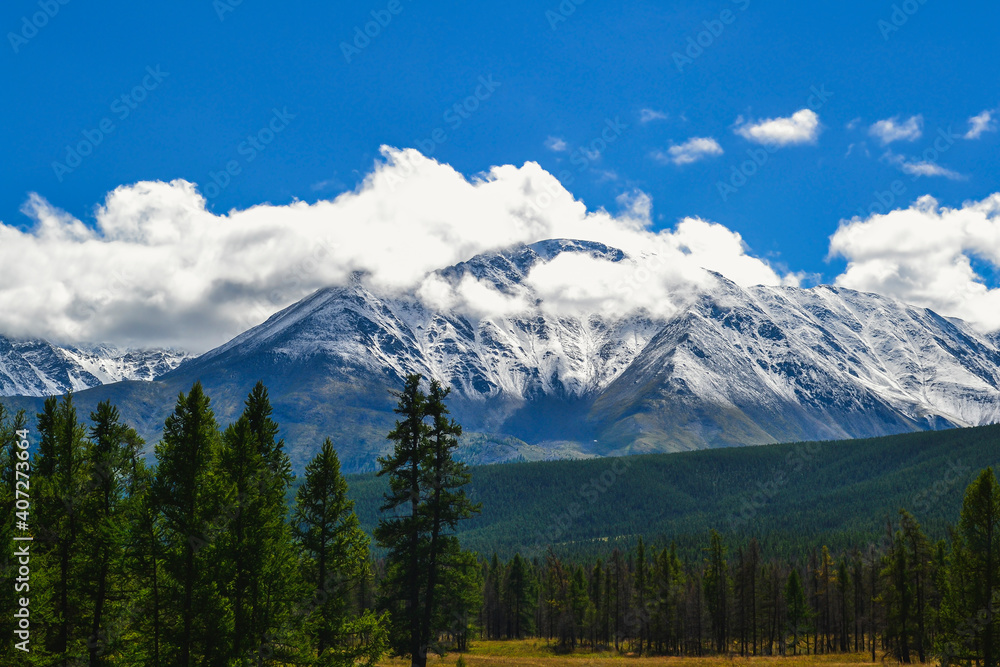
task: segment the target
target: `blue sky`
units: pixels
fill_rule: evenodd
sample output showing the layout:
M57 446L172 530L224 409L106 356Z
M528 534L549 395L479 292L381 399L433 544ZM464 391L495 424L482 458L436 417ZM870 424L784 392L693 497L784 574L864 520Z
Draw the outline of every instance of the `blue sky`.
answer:
M403 0L348 3L181 0L170 3L85 3L80 0L11 0L0 9L4 38L0 84L7 93L0 124L0 222L27 229L33 221L21 211L31 192L88 224L110 190L140 181L184 179L205 187L233 161L239 171L209 197L209 209L219 213L263 203L315 202L355 188L379 157L379 146L414 147L469 176L499 165L537 161L590 209L619 210L618 195L638 189L652 197L654 225L667 229L689 215L711 220L739 233L755 254L782 270L816 275L809 280L832 281L845 267L844 259L826 260L839 221L866 210L896 188L890 208L904 207L926 193L947 207L985 198L999 190L1000 135L992 130L1000 100L996 31L1000 9L995 3L889 2L794 3L758 0L679 2L540 2L468 3ZM747 129L769 119L787 118L811 106L819 126L804 141L768 145L767 158L736 190L719 190L762 144L753 142ZM673 163L669 150L694 138L711 139L715 145L684 164ZM66 149L98 134L104 137L74 168ZM885 144L869 129L877 122L892 119L901 138ZM354 38L375 17L387 22L367 44ZM986 111L983 132L967 140L970 118ZM948 148L925 160L937 137L951 131ZM263 131L270 144L253 147L246 139ZM992 262L986 263L986 284L997 284ZM465 102L473 111L455 112Z

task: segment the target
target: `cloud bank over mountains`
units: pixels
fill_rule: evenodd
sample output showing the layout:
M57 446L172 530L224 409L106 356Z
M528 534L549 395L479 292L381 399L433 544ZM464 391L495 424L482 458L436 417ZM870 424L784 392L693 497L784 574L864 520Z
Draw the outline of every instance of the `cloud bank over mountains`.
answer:
M433 272L484 252L556 237L596 241L624 250L630 260L614 263L588 256L560 256L534 269L528 287L554 312L604 311L624 314L641 308L666 315L707 279L706 268L741 284L797 284L798 278L753 255L737 232L692 216L665 230L653 230L650 198L637 190L619 198L619 211L589 210L537 163L498 166L470 178L411 149L382 148L383 157L355 190L315 204L262 205L221 214L210 212L196 185L186 181L135 183L112 191L88 225L33 193L22 209L35 223L25 231L0 221L0 334L23 337L42 337L60 342L109 342L121 345L179 347L196 353L218 345L321 287L346 283L358 271L370 286L386 292L412 291L430 304L460 310L476 318L518 311L525 295L503 294L470 278L455 286ZM893 296L993 329L1000 328L1000 290L987 288L973 265L1000 266L1000 194L956 210L939 209L933 200L922 199L909 209L843 223L831 240L831 253L848 259L848 269L836 282ZM927 238L907 240L911 225L918 225Z

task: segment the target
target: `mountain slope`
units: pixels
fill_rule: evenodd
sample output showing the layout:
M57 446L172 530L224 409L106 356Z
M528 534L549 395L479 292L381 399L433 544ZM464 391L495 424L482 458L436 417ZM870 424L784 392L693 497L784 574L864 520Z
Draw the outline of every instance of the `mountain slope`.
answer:
M1000 419L1000 355L992 342L959 323L947 320L928 310L911 307L877 295L826 286L808 289L757 286L744 290L720 278L716 291L702 296L683 313L672 319L631 365L596 400L589 418L597 424L605 424L600 437L631 451L657 451L662 441L673 441L678 449L807 439L860 437L913 430L994 423Z
M481 255L436 273L436 279L453 287L475 280L519 306L502 315L478 317L460 308L431 307L415 295L372 290L360 275L344 286L320 290L224 345L159 376L156 381L109 384L78 394L84 408L105 398L118 402L147 437L155 438L178 393L202 380L223 425L235 418L248 391L259 378L267 384L296 468L301 468L326 436L335 439L346 471L371 470L388 446L385 436L394 422L392 391L413 371L439 379L454 389L448 405L467 432L465 455L474 462L571 458L819 439L868 437L911 431L993 423L1000 420L1000 352L995 341L957 321L883 297L839 288L741 287L716 274L700 291L682 297L670 317L641 312L627 316L558 314L546 307L531 287L530 271L564 253L579 253L619 263L627 257L619 250L592 241L552 240Z
M495 551L507 559L515 552L544 558L547 548L582 557L606 557L613 548L632 548L639 536L662 547L674 542L688 558L700 559L710 530L716 529L734 548L753 535L767 552L780 545L789 551L823 544L835 551L882 543L886 520L897 521L900 507L912 512L933 539L945 538L947 526L956 524L965 489L983 468L1000 464L1000 425L925 433L913 433L873 439L765 445L760 447L646 455L614 459L506 464L473 468L467 492L484 507L481 515L460 524L458 535L464 546L488 555ZM377 523L388 480L369 474L348 477L349 491L363 529L370 532Z
M42 340L16 340L0 336L0 396L44 396L82 390L124 380L140 380L149 381L177 367L188 355L172 350L137 350L116 348L112 346L60 347Z

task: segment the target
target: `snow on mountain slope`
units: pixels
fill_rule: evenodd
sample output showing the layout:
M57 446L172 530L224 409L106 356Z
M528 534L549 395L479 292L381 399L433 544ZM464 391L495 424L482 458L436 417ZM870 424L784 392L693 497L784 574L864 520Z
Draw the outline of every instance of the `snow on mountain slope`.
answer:
M188 356L183 353L167 350L138 350L122 349L111 346L80 346L60 347L42 340L15 340L0 336L0 396L40 396L57 395L72 391L80 391L100 385L125 380L151 380L176 367Z
M408 373L419 372L454 388L448 406L469 434L491 434L476 451L476 462L521 455L562 457L692 449L800 440L862 437L1000 421L1000 353L996 337L980 334L961 322L877 295L826 286L810 288L739 286L716 274L676 303L671 315L586 313L570 317L546 306L533 290L529 272L564 253L579 253L619 263L627 258L622 251L591 241L552 240L481 255L435 273L436 281L454 287L475 279L520 305L503 315L477 316L466 307L431 306L415 294L374 291L360 274L345 286L320 290L211 352L184 362L167 352L127 354L112 350L68 350L37 342L0 341L0 392L38 395L126 378L158 378L154 384L105 385L80 395L91 403L106 397L135 408L131 420L147 423L151 440L177 393L202 380L221 423L234 419L254 382L265 381L297 466L304 464L326 436L335 439L347 471L369 470L388 446L385 436L394 421L392 391Z
M308 360L336 360L337 372L357 385L395 387L407 373L418 372L453 386L453 407L468 429L512 435L530 441L575 439L603 452L695 448L817 438L862 437L912 430L988 423L1000 420L1000 355L995 341L956 321L873 294L825 286L808 289L759 286L743 289L719 275L669 318L640 314L619 318L596 313L576 317L556 316L543 307L525 279L532 268L562 253L585 253L615 262L626 257L621 251L596 243L554 240L478 256L436 274L453 286L470 276L527 305L516 314L479 319L461 312L432 309L412 294L374 294L358 276L350 285L320 291L177 372L210 376L266 356L268 373L281 373L281 365Z
M808 289L758 286L744 290L718 275L717 286L672 319L627 370L596 399L590 417L600 427L600 438L628 451L659 449L662 442L673 442L678 449L822 438L862 437L913 430L1000 422L1000 354L993 342L964 325L878 295L825 286Z
M535 304L529 311L515 315L477 320L461 313L432 311L413 295L376 295L356 279L347 287L324 289L278 314L262 324L193 362L194 366L238 362L237 358L266 348L270 354L288 359L333 356L377 373L388 372L397 379L415 371L447 381L458 396L474 400L500 399L497 405L518 404L537 396L579 397L597 390L623 371L662 325L646 315L614 320L595 314L578 317L557 317L544 312L523 280L533 266L562 252L581 252L618 261L624 254L597 243L548 241L507 252L482 255L438 273L442 279L456 284L468 275L491 283L499 292L522 297L526 303Z

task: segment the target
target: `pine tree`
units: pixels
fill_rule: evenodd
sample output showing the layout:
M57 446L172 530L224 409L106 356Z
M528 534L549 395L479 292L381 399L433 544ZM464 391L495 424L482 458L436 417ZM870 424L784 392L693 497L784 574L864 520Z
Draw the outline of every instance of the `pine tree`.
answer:
M223 534L221 547L228 567L227 597L233 610L233 654L260 664L273 657L275 646L288 644L287 639L278 641L290 611L290 598L297 586L290 528L287 523L286 495L293 478L288 457L284 450L284 441L278 438L279 426L271 417L273 412L266 388L258 381L246 400L244 412L224 433L220 464L223 477L235 494L232 518Z
M933 589L932 572L932 554L931 545L916 519L905 510L900 510L900 532L904 549L906 549L909 570L907 574L913 594L912 609L914 618L912 632L915 647L920 663L927 662L928 635L929 631L927 620L927 601Z
M158 464L155 486L155 501L162 515L164 591L161 602L165 612L163 619L164 645L160 648L163 663L185 667L196 664L213 666L226 664L231 653L231 611L225 603L220 586L223 565L218 558L217 536L226 526L232 511L227 507L233 496L217 469L220 444L220 435L213 411L200 383L195 383L188 395L180 394L174 412L166 419L162 440L156 448Z
M996 667L998 660L996 641L998 635L995 608L1000 580L1000 488L992 468L986 468L969 486L965 495L957 528L953 537L952 560L948 594L946 600L947 629L942 650L942 663L980 664L986 667Z
M721 537L714 529L711 533L708 561L707 559L703 583L713 634L715 650L719 653L726 651L728 646L728 627L729 589L728 566L725 555L725 550L722 544Z
M331 441L326 439L318 455L306 466L304 482L297 493L293 524L297 541L305 556L305 578L316 604L306 622L313 650L323 664L351 665L358 661L372 665L382 657L387 641L382 618L361 610L355 602L357 588L368 572L368 537L361 531L353 508L354 504L347 496L347 484L340 471L340 463Z
M504 584L503 599L509 615L509 625L508 637L520 639L533 632L534 611L536 596L534 577L528 563L517 553L508 564Z
M392 627L393 649L399 655L410 655L414 667L424 667L426 659L425 648L428 641L421 636L421 600L425 591L421 585L421 559L427 545L426 517L420 511L422 483L421 471L427 455L427 439L430 428L424 423L427 399L420 387L421 376L413 374L407 378L403 391L396 394L399 401L395 411L401 418L387 437L395 443L393 454L377 459L380 465L379 476L388 475L390 490L380 511L394 513L393 517L380 519L374 534L379 545L389 550L386 560L386 574L382 584L381 606L389 611Z
M155 469L148 466L142 454L144 442L134 431L127 434L128 448L127 476L125 486L124 522L127 528L124 552L124 569L130 574L129 591L129 608L119 634L135 631L137 640L125 643L125 664L161 664L163 565L162 545L163 541L162 519L154 496Z
M82 588L86 580L81 571L82 557L91 548L81 537L84 507L89 481L86 434L85 428L78 420L72 394L68 394L59 401L54 398L47 399L38 418L39 451L35 461L35 519L37 526L38 575L41 580L48 579L48 585L38 587L37 602L49 605L44 616L43 629L46 650L55 658L65 661L87 654L83 641L88 633L89 609L85 606Z
M391 612L396 653L410 655L414 667L425 667L429 648L433 648L440 633L447 628L448 621L442 617L441 609L448 606L442 595L465 596L469 592L444 586L443 572L452 571L452 580L470 580L472 573L454 574L472 567L477 570L474 559L460 549L454 531L457 523L479 511L462 489L470 480L466 467L452 458L462 429L449 416L444 401L449 391L432 381L429 398L420 388L421 375L411 375L407 379L395 411L401 418L387 437L395 443L392 455L380 458L379 476L388 475L391 486L381 511L394 513L392 517L381 519L375 533L379 545L388 549L386 577L383 581L382 606Z
M84 506L86 511L82 519L82 531L86 540L93 547L86 555L82 573L84 581L88 583L86 608L90 611L90 632L87 644L89 665L94 666L104 664L105 655L111 651L108 622L110 602L122 598L121 587L128 573L123 568L123 555L126 541L124 515L126 489L124 483L130 462L128 447L138 437L132 429L122 423L119 410L106 401L99 404L96 411L91 414L90 446L87 450L87 462L91 478Z
M793 637L792 643L793 655L798 655L799 635L809 617L809 610L806 595L798 569L793 567L789 573L785 589L785 602L787 610L787 622Z
M450 392L435 380L431 383L425 409L427 417L432 421L427 436L427 450L422 483L428 492L420 510L425 514L429 534L426 560L423 565L423 571L426 576L426 589L420 634L422 642L431 642L436 634L434 624L437 607L445 596L451 594L461 595L464 591L441 585L443 572L466 570L475 559L464 555L454 534L459 521L469 518L481 509L468 498L463 487L469 483L470 477L466 465L454 459L462 427L451 418L444 402Z

